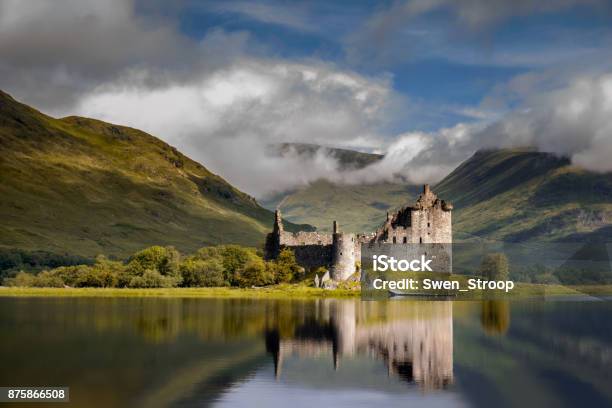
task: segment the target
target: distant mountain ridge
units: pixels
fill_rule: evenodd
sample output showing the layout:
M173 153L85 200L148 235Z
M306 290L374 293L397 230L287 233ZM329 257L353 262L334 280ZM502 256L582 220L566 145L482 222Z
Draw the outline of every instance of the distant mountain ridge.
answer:
M360 152L347 149L323 146L315 144L301 143L281 143L270 147L275 153L281 156L285 156L293 152L299 156L310 158L314 157L318 153L322 153L337 160L340 166L340 171L346 171L360 169L382 160L384 156L379 154Z
M598 174L571 165L569 159L529 148L478 151L432 188L439 197L454 203L453 229L456 240L480 239L517 242L533 240L554 241L573 241L594 240L612 242L612 173ZM320 229L329 230L333 218L348 230L355 232L372 231L384 220L385 212L413 202L421 187L403 184L387 183L352 185L340 185L321 180L283 196L281 207L285 218L297 222L309 223ZM264 205L271 205L271 201L264 201Z
M2 220L0 227L0 246L87 256L102 254L124 257L143 247L156 244L173 245L183 251L191 251L205 245L227 243L260 246L273 221L273 213L262 207L251 197L162 141L140 130L80 117L52 118L16 101L7 94L0 91L0 213ZM298 227L288 222L287 229L302 229L310 226Z

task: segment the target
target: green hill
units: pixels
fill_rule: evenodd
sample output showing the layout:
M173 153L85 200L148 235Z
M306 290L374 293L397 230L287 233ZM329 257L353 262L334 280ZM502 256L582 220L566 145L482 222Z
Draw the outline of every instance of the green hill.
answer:
M505 149L499 150L479 151L463 163L436 186L435 191L441 196L454 202L453 226L455 232L498 240L511 241L523 241L537 239L549 241L608 240L612 237L612 173L594 173L571 165L568 159L528 149Z
M156 244L173 245L183 251L191 251L208 244L231 243L260 246L273 221L273 214L260 206L254 199L160 140L139 130L80 117L52 118L16 101L7 94L0 93L0 247L5 247L89 256L100 254L124 257L143 247Z
M342 230L348 232L370 232L375 230L385 219L387 211L391 211L414 201L418 196L422 187L401 184L387 183L351 185L339 185L320 179L304 188L262 201L263 205L269 208L279 207L283 213L283 217L293 222L314 225L318 230L330 232L332 228L332 222L337 219Z
M477 238L510 241L526 241L534 239L557 241L612 240L612 174L597 174L571 165L568 159L528 149L503 149L477 152L433 188L440 197L454 202L453 227L456 241ZM338 220L345 231L372 231L384 221L385 212L413 202L420 191L420 186L386 183L371 185L338 185L325 181L318 181L306 187L263 202L270 208L279 204L285 218L292 221L312 224L323 230L329 230L333 219Z

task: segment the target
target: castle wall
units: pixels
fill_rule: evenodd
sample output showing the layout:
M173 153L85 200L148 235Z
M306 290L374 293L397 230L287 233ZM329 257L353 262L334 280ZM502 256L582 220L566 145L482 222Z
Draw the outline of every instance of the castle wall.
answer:
M294 247L292 246L315 245L332 245L332 235L316 232L318 231L310 232L301 231L295 233L283 231L280 236L280 245L283 246Z
M305 245L301 246L288 246L294 252L297 263L301 266L308 270L314 269L322 266L323 267L330 268L332 264L332 245Z
M301 266L307 269L317 268L322 266L327 268L331 267L332 257L332 236L329 234L325 234L317 232L305 232L301 231L296 233L281 231L279 238L279 251L284 248L289 248L293 250L297 263Z

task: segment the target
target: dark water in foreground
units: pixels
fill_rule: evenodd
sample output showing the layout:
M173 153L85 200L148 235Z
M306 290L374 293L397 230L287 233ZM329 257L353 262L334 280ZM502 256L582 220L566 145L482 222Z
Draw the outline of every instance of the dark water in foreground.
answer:
M232 406L290 407L427 406L538 406L612 406L612 302L534 302L530 303L413 301L362 302L358 300L324 300L296 301L205 299L146 299L0 298L0 386L70 386L71 406L95 407Z

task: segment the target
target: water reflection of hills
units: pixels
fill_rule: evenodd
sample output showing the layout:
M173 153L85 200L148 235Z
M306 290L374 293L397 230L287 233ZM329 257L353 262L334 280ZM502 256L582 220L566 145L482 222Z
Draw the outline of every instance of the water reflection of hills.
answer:
M444 388L453 381L453 341L452 302L422 302L410 304L410 312L406 313L404 302L398 302L378 304L335 300L324 300L319 302L314 315L295 328L292 333L283 334L277 329L266 330L266 348L273 357L277 379L282 376L284 359L291 356L302 358L311 358L329 355L335 370L341 370L342 359L358 356L364 356L383 361L390 376L396 376L401 380L410 383L416 382L423 390ZM372 306L383 310L372 311Z

